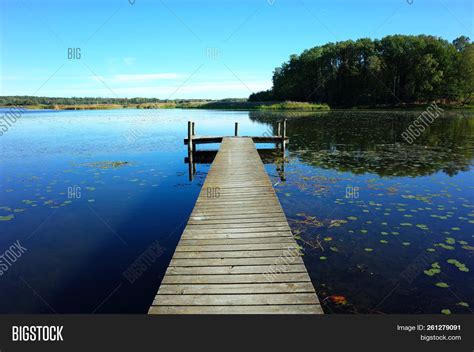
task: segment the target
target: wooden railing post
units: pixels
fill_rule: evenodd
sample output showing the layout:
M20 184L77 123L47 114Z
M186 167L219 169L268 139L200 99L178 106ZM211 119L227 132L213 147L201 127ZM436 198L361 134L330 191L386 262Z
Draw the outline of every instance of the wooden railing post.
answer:
M196 123L192 122L192 136L195 136L195 124Z
M193 153L192 151L188 151L188 173L189 181L193 181L193 177L195 172L195 166L193 158Z
M283 153L284 156L285 150L285 146L286 130L286 119L284 119L283 122L283 132L281 138L282 136L281 146Z
M192 154L193 149L193 145L192 138L193 136L192 132L193 126L192 128L193 123L190 121L188 121L188 152L191 152Z
M280 136L281 134L281 122L278 122L277 125L277 136Z
M234 134L236 138L238 135L238 122L235 122L235 134Z

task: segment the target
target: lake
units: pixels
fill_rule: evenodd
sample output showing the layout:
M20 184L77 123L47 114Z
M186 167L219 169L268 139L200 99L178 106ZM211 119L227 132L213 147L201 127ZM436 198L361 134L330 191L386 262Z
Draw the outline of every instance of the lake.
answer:
M474 113L445 112L411 145L400 136L420 112L358 112L298 113L186 110L124 110L94 111L28 111L0 137L0 255L17 242L24 248L20 257L0 266L1 313L146 313L158 288L209 169L209 164L197 164L193 181L188 178L187 149L183 144L189 120L195 121L197 135L233 135L234 122L239 122L240 135L275 134L277 122L287 117L290 141L284 159L278 152L265 165L296 238L303 250L305 264L326 313L470 313L474 295L473 257L474 249L474 189L472 165L474 158ZM137 269L136 260L150 251L154 251L146 266ZM219 145L205 145L197 149L217 149Z

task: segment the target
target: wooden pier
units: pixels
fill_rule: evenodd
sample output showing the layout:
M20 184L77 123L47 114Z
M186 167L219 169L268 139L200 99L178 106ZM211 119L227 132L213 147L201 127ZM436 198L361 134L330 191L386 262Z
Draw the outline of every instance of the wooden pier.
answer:
M252 137L221 137L222 144L213 162L192 213L150 309L148 314L323 314L322 309L283 211L257 151ZM192 131L188 137L192 140ZM191 131L195 128L189 125Z

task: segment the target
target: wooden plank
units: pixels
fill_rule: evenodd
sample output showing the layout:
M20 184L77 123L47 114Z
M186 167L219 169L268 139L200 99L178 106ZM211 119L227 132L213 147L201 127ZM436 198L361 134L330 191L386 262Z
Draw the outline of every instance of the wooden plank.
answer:
M251 139L239 137L231 138L192 136L193 143L210 143L222 139L221 148L215 157L189 220L180 240L149 312L149 314L323 314L322 310L285 216L259 155ZM283 139L278 136L278 143ZM261 137L260 141L269 140Z
M256 213L242 214L233 214L229 212L228 214L214 214L210 213L205 215L191 215L189 221L213 220L223 220L244 219L265 218L269 218L273 219L276 215L274 214L279 214L280 212L271 213L273 212L254 214Z
M243 232L235 233L204 233L206 232L198 233L194 232L194 233L187 232L186 239L195 240L221 239L241 239L256 238L283 237L292 238L291 233L287 231L280 231L276 232L270 231L272 232L255 232L241 233Z
M268 220L247 224L238 222L233 224L205 224L205 227L209 229L215 229L222 228L226 229L249 228L272 227L278 227L289 228L287 222L282 219L274 220ZM201 221L196 224L188 224L191 230L201 227Z
M192 212L192 216L200 216L213 215L217 216L233 214L238 215L242 215L260 213L267 212L278 213L283 216L282 210L278 207L274 206L272 207L248 208L232 209L228 209L222 207L218 209L197 209Z
M198 144L221 143L225 137L217 136L193 136L192 139L193 143ZM246 137L240 137L243 138L251 138L254 143L279 143L283 140L281 136L250 136ZM188 146L188 138L184 139L184 144ZM283 138L287 141L289 141L288 137Z
M225 258L249 258L272 257L281 257L292 256L287 254L288 250L253 250L231 251L225 251L203 252L188 252L176 251L173 258L182 259L196 259ZM293 249L290 253L297 253ZM291 255L296 257L296 254Z
M259 224L263 222L267 222L271 221L272 217L262 217L260 218L248 218L226 219L209 219L203 218L195 220L191 220L187 223L190 225L222 225L243 224L248 224L250 228L254 224ZM239 226L242 227L244 226Z
M189 284L169 285L165 284L161 285L158 294L178 294L182 295L195 294L241 294L282 293L310 293L314 292L314 288L310 282L293 282L291 283L261 283L239 284L214 284L210 285L194 284Z
M192 141L196 144L216 143L221 143L223 138L221 137L207 136L209 137L203 136L194 136L192 139ZM184 139L184 144L187 145L188 145L188 138Z
M148 314L323 314L323 312L320 305L269 305L265 306L259 305L250 305L246 306L151 306Z
M165 305L172 305L176 306L183 305L213 305L211 306L220 305L232 306L235 305L280 305L303 304L318 304L318 302L315 295L311 293L293 293L289 294L283 293L279 294L239 294L225 295L221 294L217 295L158 295L152 304L156 306Z
M224 275L165 275L162 282L164 284L207 284L252 283L262 283L285 282L311 282L307 273L288 273L274 274L270 272L263 274L246 274Z
M247 251L270 250L288 249L293 250L298 249L294 242L292 243L276 243L254 244L256 243L248 244L236 244L234 243L230 244L208 245L201 245L203 244L195 245L179 245L175 252L209 252L232 251Z
M216 199L221 200L251 200L255 199L255 195L257 194L261 197L266 199L269 198L273 198L273 194L269 191L265 191L257 193L258 192L242 192L242 191L230 193L225 190L219 190L219 194L214 196L210 192L205 199L199 199L195 204L199 204L200 201L209 199L210 200ZM209 192L213 191L210 188Z
M218 228L208 229L201 228L195 225L191 225L184 230L188 234L193 234L197 235L202 234L210 234L214 235L221 234L234 234L257 233L264 233L285 232L289 235L291 235L290 229L286 226L272 227L261 227L239 228L228 228L222 227Z
M268 273L272 268L268 265L246 265L242 266L219 266L197 267L169 267L165 275L217 275L248 274L258 273L263 274ZM305 273L305 267L300 263L292 265L285 265L280 268L278 268L280 273Z
M247 206L256 205L265 205L278 206L279 202L275 199L266 200L259 197L259 199L249 200L223 200L217 199L201 201L197 203L199 205L205 208L207 207L220 206L231 207L235 206L239 207L243 205Z
M289 236L283 236L279 237L248 238L226 239L219 239L221 238L213 239L196 239L198 240L182 239L180 242L180 246L199 245L218 245L253 244L281 243L294 243L294 239Z
M205 201L197 203L196 206L199 206L199 210L206 209L214 209L219 208L222 210L238 209L242 209L242 205L245 205L246 209L251 208L255 213L255 208L266 208L270 207L278 210L279 204L276 200L267 201L262 199L262 202L242 200L230 200L232 201L213 200Z
M193 210L193 214L206 212L218 215L222 213L231 213L232 211L236 211L235 215L242 214L253 214L265 212L279 212L283 214L281 207L278 205L274 205L270 206L251 206L253 207L248 206L244 208L240 207L238 210L233 209L229 209L226 207L221 207L218 209L206 209L200 207Z
M171 258L170 266L184 266L188 267L207 266L238 266L261 265L278 265L278 263L275 259L275 257L264 257L262 258L219 258L197 259L189 259ZM291 264L303 264L301 257L295 257Z

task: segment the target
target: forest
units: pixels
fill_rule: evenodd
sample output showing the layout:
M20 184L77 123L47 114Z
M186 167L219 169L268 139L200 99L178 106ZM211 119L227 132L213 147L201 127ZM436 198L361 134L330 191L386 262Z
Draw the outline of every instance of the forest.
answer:
M471 101L474 90L474 45L468 37L462 36L451 42L438 37L425 35L393 35L374 40L368 38L331 43L309 49L298 55L291 55L289 60L273 71L273 87L269 90L251 94L249 100L254 102L259 101L295 101L328 104L332 107L356 107L397 106L423 104L435 101L443 104L468 105Z
M102 104L117 104L126 106L129 105L134 105L150 103L156 103L165 102L157 98L126 98L84 97L72 97L68 98L58 97L25 96L0 96L0 106L20 106L43 105L49 106L54 105L78 105L85 104L83 105Z

